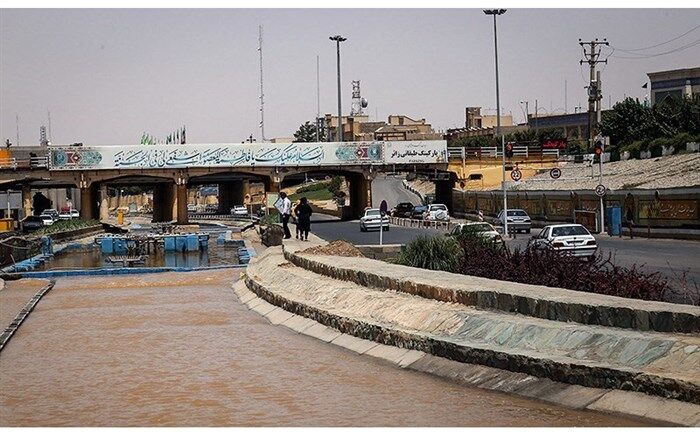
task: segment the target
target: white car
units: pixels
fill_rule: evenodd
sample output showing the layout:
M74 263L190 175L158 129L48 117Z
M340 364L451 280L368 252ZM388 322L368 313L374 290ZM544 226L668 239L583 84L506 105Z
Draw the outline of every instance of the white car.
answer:
M365 215L360 218L360 231L365 232L369 230L378 230L383 227L383 231L389 231L389 219L386 215L382 216L380 209L376 208L370 208L365 211Z
M237 217L246 217L249 215L248 211L246 207L242 205L237 205L230 209L230 214Z
M42 213L42 215L47 215L51 216L54 221L58 220L59 218L59 214L57 210L55 209L45 209Z
M491 224L484 222L468 222L466 223L460 223L447 234L449 236L455 237L468 230L473 230L483 237L495 240L496 241L502 241L502 237L498 232Z
M70 209L69 211L60 213L59 216L60 219L65 220L69 219L80 218L79 211L78 211L74 209Z
M448 209L446 205L442 204L428 204L427 210L424 214L424 220L441 221L448 221L450 218Z
M531 219L525 211L521 209L507 209L507 218L509 233L513 231L528 233L531 233L532 224ZM504 221L504 212L502 209L497 216L497 222L503 226Z
M585 257L589 259L593 258L597 249L597 244L595 239L585 227L579 224L560 224L545 226L538 235L533 237L534 243L537 247L541 249L558 251L566 253L576 257Z
M50 226L54 224L56 222L55 221L52 215L42 213L39 217L42 221L45 226Z

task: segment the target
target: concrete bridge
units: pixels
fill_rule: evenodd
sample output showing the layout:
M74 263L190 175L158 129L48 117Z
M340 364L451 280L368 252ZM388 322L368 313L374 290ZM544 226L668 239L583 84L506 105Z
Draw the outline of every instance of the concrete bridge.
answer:
M436 183L436 200L451 205L451 192L457 176L448 171L446 141L373 141L368 142L318 143L272 143L157 145L48 146L46 165L17 166L0 168L1 187L22 189L22 201L26 216L31 210L31 190L39 188L79 188L81 201L80 216L86 219L106 219L108 215L107 187L140 186L153 188L153 221L175 221L179 224L187 224L187 187L218 184L220 210L226 211L236 204L242 204L251 182L263 183L267 192L278 192L285 178L291 179L303 173L319 173L344 176L349 183L351 216L359 217L366 206L371 206L371 182L378 172L414 172L428 174Z

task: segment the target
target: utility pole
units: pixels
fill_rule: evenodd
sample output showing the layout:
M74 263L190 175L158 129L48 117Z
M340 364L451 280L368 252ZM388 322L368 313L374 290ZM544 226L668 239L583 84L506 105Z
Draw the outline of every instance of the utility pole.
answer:
M329 39L336 42L337 50L337 82L338 104L338 118L337 137L339 142L343 142L342 108L341 101L341 84L340 61L340 43L345 41L348 39L339 35L329 37Z
M565 78L564 87L564 112L565 114L568 113L568 84L566 79Z
M52 142L52 137L51 118L50 112L47 108L48 127L48 139L51 144Z
M20 144L19 125L19 117L17 113L16 116L16 145L19 146Z
M317 66L316 72L317 74L317 104L316 125L316 142L320 142L320 84L320 70L319 55L316 56Z
M265 141L264 120L264 102L263 79L263 53L262 49L263 39L263 28L261 24L259 27L259 44L258 49L259 53L260 81L260 118L261 140L263 142Z
M599 62L607 64L607 59L601 60L600 57L602 49L601 46L610 46L605 38L602 42L597 39L591 41L585 42L579 39L579 45L583 48L584 59L580 60L580 66L585 62L589 64L590 77L590 84L588 88L588 100L589 104L588 117L589 141L589 149L592 149L595 141L597 128L601 120L601 106L602 92L600 72L596 72L596 66ZM604 207L603 196L600 196L600 233L604 232L605 228L605 211ZM603 153L599 154L599 185L603 185Z
M590 72L590 84L588 90L588 100L589 104L588 119L589 141L589 148L593 148L593 143L595 136L595 130L594 119L596 116L596 108L600 103L602 95L600 92L596 78L596 66L599 62L607 64L607 59L603 60L600 59L601 49L600 45L610 46L605 38L602 42L597 39L593 41L585 42L579 39L579 45L583 48L584 59L580 60L580 66L584 63L588 63Z
M508 214L507 201L505 159L505 147L504 136L501 128L500 105L499 76L498 64L497 25L497 16L505 13L506 9L483 10L486 15L493 15L494 37L495 59L495 72L497 115L497 133L501 136L502 162L502 179L503 201L503 213L504 235L508 237Z

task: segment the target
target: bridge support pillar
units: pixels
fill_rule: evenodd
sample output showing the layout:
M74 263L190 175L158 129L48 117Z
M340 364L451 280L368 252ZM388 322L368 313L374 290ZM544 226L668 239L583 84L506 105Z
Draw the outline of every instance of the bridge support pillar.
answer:
M264 183L265 185L265 192L279 192L281 188L281 181L279 180L275 180L274 176L269 178L265 179Z
M450 173L451 177L447 180L441 180L435 181L435 203L441 203L446 205L449 211L450 215L454 215L453 204L453 189L457 178L454 173Z
M95 184L89 184L91 185L84 186L80 188L80 203L81 207L79 213L81 218L87 220L93 220L98 216L98 212L96 210L98 200L96 186Z
M219 183L219 214L229 214L232 207L236 205L243 205L245 197L245 186L244 181L231 181L233 182Z
M172 184L163 183L155 185L153 197L153 222L168 222L173 220L173 212L175 205L174 185Z
M177 224L188 224L188 213L187 209L188 199L188 195L187 186L184 184L177 184L176 189L175 204Z
M32 204L31 187L27 185L23 185L21 188L22 205L23 211L25 217L32 215Z
M370 207L372 203L371 188L372 178L363 174L353 174L347 178L349 182L350 200L350 206L352 210L352 218L358 218L362 216L366 207Z
M103 183L100 186L99 215L99 219L103 222L109 220L109 199L107 189L107 185Z

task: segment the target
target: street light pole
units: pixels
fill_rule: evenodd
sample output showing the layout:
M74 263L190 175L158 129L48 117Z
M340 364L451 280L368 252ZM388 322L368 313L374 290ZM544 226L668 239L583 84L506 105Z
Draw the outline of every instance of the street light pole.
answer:
M338 104L338 132L337 137L339 142L343 141L342 111L341 98L341 85L340 62L340 43L345 41L348 39L339 35L335 35L328 38L336 42L337 50L337 82Z
M493 15L494 35L495 59L496 93L497 119L497 134L501 136L502 162L502 179L503 201L503 207L504 215L503 219L504 227L504 234L508 237L507 204L506 181L505 156L505 147L504 136L501 129L500 101L499 86L498 59L497 30L497 16L505 13L507 9L493 9L482 11L487 15Z

